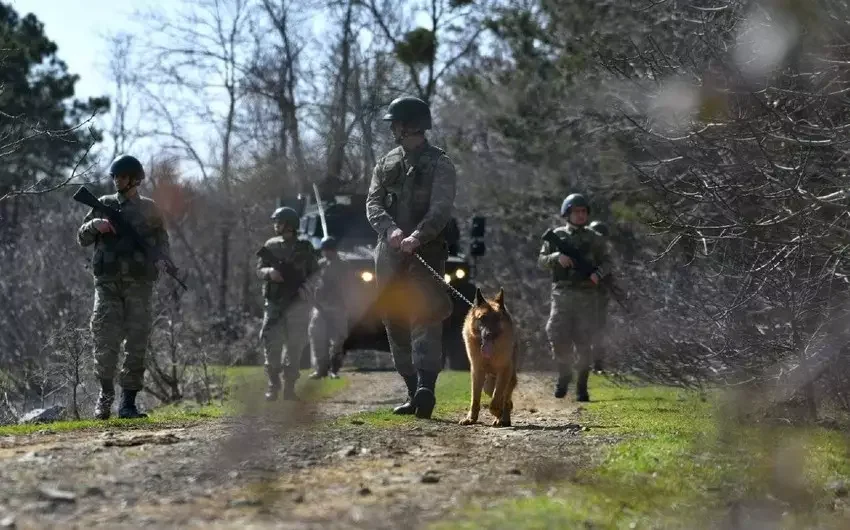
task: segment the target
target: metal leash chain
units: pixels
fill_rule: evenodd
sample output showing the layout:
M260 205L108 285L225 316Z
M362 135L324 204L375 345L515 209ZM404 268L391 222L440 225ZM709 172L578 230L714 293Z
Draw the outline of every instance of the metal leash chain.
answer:
M444 284L451 292L465 302L471 309L475 305L470 301L449 283L445 282L444 278L425 261L420 254L416 253L414 254L420 262L428 269L439 282Z

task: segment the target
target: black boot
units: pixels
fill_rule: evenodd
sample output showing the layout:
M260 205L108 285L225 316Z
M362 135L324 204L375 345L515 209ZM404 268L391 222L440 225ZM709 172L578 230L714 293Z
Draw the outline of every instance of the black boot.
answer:
M272 374L270 373L266 375L268 376L267 390L265 394L265 399L268 401L276 401L280 392L281 388L280 376L276 373Z
M131 419L142 418L146 418L147 414L142 413L138 410L135 402L137 391L133 390L122 390L122 398L118 413L119 418Z
M416 376L403 376L408 390L408 398L403 404L394 408L392 413L402 415L411 415L416 413L416 407L414 404L414 397L416 393L418 381Z
M283 384L283 399L286 401L301 401L295 392L295 386L297 378L285 378Z
M416 416L421 419L430 419L436 402L435 393L435 385L438 374L435 372L430 372L419 370L418 388L413 398L413 403L416 408Z
M101 387L100 391L94 412L95 419L102 420L106 420L110 418L111 414L111 409L115 396L114 384L112 380L100 380Z
M576 396L576 400L580 402L589 402L590 400L587 387L589 374L589 369L584 369L579 372L577 383Z
M554 392L554 397L560 399L564 398L568 391L569 384L571 380L571 374L572 373L568 372L564 374L559 376L556 382Z

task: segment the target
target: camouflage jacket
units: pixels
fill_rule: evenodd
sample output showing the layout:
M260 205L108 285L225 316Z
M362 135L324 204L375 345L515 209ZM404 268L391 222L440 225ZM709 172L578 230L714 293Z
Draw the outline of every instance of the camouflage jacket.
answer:
M289 301L296 297L304 284L318 269L318 261L312 245L307 241L295 239L287 240L280 236L275 236L266 241L264 245L276 259L293 266L298 275L294 277L284 277L282 282L271 281L265 269L275 265L259 257L256 268L258 278L264 280L263 295L267 300L276 301Z
M612 263L609 243L599 234L586 228L568 224L565 226L556 228L555 233L561 238L568 241L581 252L582 256L596 268L596 273L601 279L612 272ZM543 269L551 271L553 283L574 287L593 287L593 284L588 277L580 275L574 268L564 268L558 263L560 253L552 247L548 242L544 242L538 257L538 265Z
M154 282L158 277L159 273L155 263L148 259L127 234L99 233L92 222L100 216L92 209L88 213L78 231L78 243L84 247L95 244L92 260L93 274L97 281L129 280ZM139 195L129 198L119 193L102 196L99 200L108 206L117 209L123 217L150 246L160 249L165 255L170 255L170 244L164 218L153 200Z
M422 148L414 152L405 152L402 147L395 148L378 161L373 172L366 202L366 214L370 223L382 239L396 228L400 228L406 235L418 238L423 245L438 238L452 216L456 191L456 173L454 165L444 151L426 142Z
M333 310L344 311L351 305L349 288L355 279L354 270L351 264L338 258L331 260L323 258L319 261L319 271L315 284L315 307L324 310Z

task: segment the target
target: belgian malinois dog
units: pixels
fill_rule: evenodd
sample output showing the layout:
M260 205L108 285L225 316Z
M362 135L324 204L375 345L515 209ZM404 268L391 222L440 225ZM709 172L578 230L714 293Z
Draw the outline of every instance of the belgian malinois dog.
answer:
M491 425L499 427L511 426L512 395L517 382L517 344L513 322L504 302L504 290L500 289L498 294L492 300L484 298L480 290L476 289L473 306L466 316L462 332L470 364L471 386L471 403L468 415L460 421L460 425L470 425L477 422L480 409L480 396L483 389L491 398L488 411L496 418ZM485 379L487 379L489 388L485 389Z

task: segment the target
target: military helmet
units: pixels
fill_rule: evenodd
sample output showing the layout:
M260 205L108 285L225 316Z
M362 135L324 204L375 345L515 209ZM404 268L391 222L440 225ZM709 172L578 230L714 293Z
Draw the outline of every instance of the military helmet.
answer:
M383 118L384 121L399 121L422 129L427 130L432 128L432 120L430 108L428 104L419 98L409 96L405 96L394 99L390 104L386 113Z
M589 228L597 232L602 235L607 237L609 235L609 231L608 226L604 223L598 220L594 220L589 224Z
M337 250L337 240L332 236L323 237L320 243L320 250Z
M110 165L108 171L110 177L126 174L138 181L144 180L145 174L142 164L137 158L129 155L119 155Z
M275 210L271 216L271 219L275 221L290 225L294 228L298 227L300 220L298 214L293 208L287 207L280 207Z
M590 206L586 198L582 195L578 193L574 193L567 196L564 200L561 207L561 217L568 217L571 207L586 207L589 215L591 212Z

